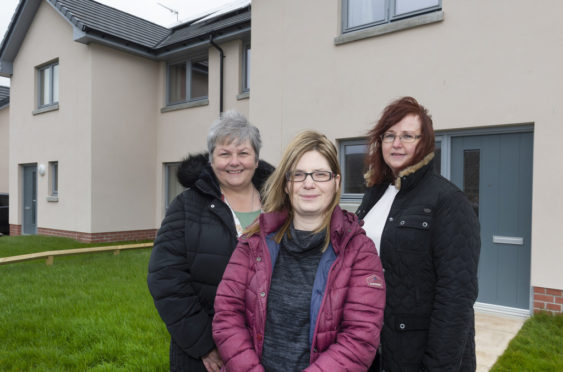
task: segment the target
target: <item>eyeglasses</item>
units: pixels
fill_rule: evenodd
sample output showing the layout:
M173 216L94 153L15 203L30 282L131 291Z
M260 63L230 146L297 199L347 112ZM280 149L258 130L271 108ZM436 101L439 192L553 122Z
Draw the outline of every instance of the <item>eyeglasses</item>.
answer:
M416 140L422 137L420 136L422 135L416 135L408 133L404 133L400 135L397 135L393 133L386 133L380 136L382 142L385 143L392 143L395 141L396 137L399 137L400 142L403 143L412 143Z
M286 177L288 181L297 182L303 182L306 180L307 176L311 176L312 180L318 182L327 182L331 180L334 176L332 172L328 171L318 171L310 172L296 171L291 172L287 172Z

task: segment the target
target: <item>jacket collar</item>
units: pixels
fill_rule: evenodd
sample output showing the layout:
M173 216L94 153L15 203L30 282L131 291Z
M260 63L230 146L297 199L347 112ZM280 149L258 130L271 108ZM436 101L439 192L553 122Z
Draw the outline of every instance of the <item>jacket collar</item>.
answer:
M345 247L350 239L358 233L361 228L358 222L358 217L354 214L341 209L339 206L336 206L331 217L330 234L332 246L337 254L341 251L341 247ZM266 236L279 230L288 217L288 213L285 209L284 211L264 213L259 216L260 230L262 235Z
M402 187L406 189L410 188L410 186L414 184L431 168L430 165L435 155L434 152L428 154L419 162L402 170L398 175L394 182L395 187L400 191Z

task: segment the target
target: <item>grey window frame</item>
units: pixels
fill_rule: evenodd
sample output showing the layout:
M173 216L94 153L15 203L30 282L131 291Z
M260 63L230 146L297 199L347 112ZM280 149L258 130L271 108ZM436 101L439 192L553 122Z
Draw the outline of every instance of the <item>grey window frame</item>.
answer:
M59 176L58 161L53 161L49 162L49 195L54 197L58 197L59 193L58 192L58 180Z
M346 177L345 177L347 169L346 168L346 161L345 157L346 155L345 146L360 145L368 145L368 141L365 137L363 138L358 138L346 139L338 140L339 148L339 159L341 166L341 199L344 201L349 201L353 202L357 201L361 201L363 194L361 193L345 193L344 191L346 187Z
M180 166L181 162L177 161L179 162L167 162L163 163L164 169L164 209L167 210L169 206L170 195L169 190L170 189L169 184L170 180L171 172L171 167L174 166Z
M206 59L209 67L209 57L208 53L200 53L187 58L171 61L166 65L166 106L171 106L200 101L207 100L209 96L209 69L208 72L208 78L207 95L199 97L192 98L192 94L191 90L192 86L192 64ZM185 64L186 70L186 81L185 83L186 95L185 99L177 101L171 102L170 98L170 70L171 66L179 65L181 64Z
M42 65L36 67L36 78L37 82L36 101L36 105L38 109L47 108L53 106L58 105L59 100L54 101L55 91L55 79L54 68L56 65L59 70L59 61L55 60ZM42 72L49 70L51 76L51 80L49 84L50 97L50 101L46 103L41 103L41 97L45 83L42 77ZM60 85L58 81L58 75L57 77L57 97L60 90Z
M342 34L376 26L388 24L402 19L409 18L432 12L437 12L442 10L442 0L438 0L439 4L435 6L428 7L400 15L396 15L396 0L385 0L385 19L381 21L376 21L352 27L348 27L348 18L349 0L342 0L341 5L341 10L342 18L341 20Z

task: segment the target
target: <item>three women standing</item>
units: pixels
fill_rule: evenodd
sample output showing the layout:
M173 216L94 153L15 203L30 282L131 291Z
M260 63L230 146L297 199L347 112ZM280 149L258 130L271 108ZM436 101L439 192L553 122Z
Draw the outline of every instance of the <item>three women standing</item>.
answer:
M476 367L475 355L473 306L478 294L477 271L480 249L480 234L477 216L464 194L456 186L433 171L434 137L432 122L427 110L411 97L404 97L390 104L369 135L366 181L368 188L356 215L365 221L364 228L378 248L385 272L387 291L384 324L381 335L383 370L392 371L474 371Z
M178 178L186 190L171 203L157 235L149 264L148 285L159 314L165 323L171 336L170 355L170 371L219 371L223 364L213 341L211 327L214 311L213 307L216 291L224 270L243 230L259 215L261 209L260 188L274 168L259 159L261 140L258 129L248 123L243 116L232 110L223 114L210 130L207 141L209 153L190 157L183 162L178 173Z
M226 371L365 371L371 364L378 346L385 299L385 288L380 261L373 243L359 226L356 216L339 209L340 171L335 147L324 135L309 131L297 136L286 149L279 166L265 184L264 213L240 240L217 291L213 334Z

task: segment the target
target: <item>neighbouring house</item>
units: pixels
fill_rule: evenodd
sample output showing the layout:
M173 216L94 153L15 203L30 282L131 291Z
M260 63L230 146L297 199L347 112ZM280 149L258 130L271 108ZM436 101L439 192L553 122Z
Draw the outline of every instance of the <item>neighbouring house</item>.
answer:
M248 114L248 86L245 66L250 56L250 1L239 1L217 13L168 29L91 0L21 0L0 48L0 74L11 77L9 169L10 209L10 234L42 234L72 237L82 241L109 241L153 238L168 203L180 190L174 174L178 162L190 152L204 151L207 130L222 110L220 105ZM221 53L226 63L220 63Z
M479 272L480 293L477 308L521 315L542 309L561 313L563 304L562 237L557 233L563 198L557 191L563 180L560 164L563 108L557 100L563 96L562 51L554 46L563 44L563 27L557 15L563 4L550 0L542 17L529 17L529 2L447 1L401 1L299 0L238 2L218 13L167 29L89 0L22 0L0 48L0 75L11 76L9 166L10 220L12 233L66 234L86 241L151 235L159 225L169 200L180 190L173 176L176 165L189 152L204 151L206 131L222 109L238 109L260 128L264 138L263 158L275 164L288 140L306 127L321 130L338 144L343 171L342 205L354 210L363 192L361 160L366 151L366 134L390 100L406 95L413 95L431 111L437 133L437 170L465 191L481 220L482 251ZM37 191L36 205L29 205L37 221L26 217L26 200Z
M8 159L9 153L9 110L10 88L5 86L0 86L0 235L9 233L9 196L8 169L9 163Z

